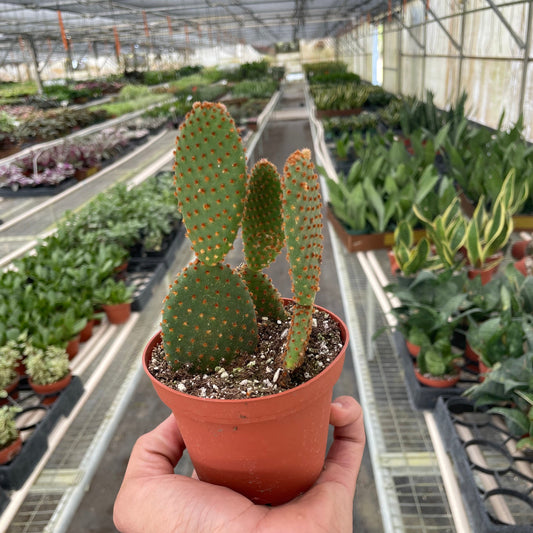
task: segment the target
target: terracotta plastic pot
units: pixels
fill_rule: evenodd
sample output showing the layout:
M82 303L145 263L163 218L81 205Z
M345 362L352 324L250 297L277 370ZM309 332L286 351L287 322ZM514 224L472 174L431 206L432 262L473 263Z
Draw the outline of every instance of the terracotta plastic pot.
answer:
M20 434L17 439L5 447L0 450L0 465L6 464L13 460L20 451L22 447L22 442Z
M287 502L308 489L316 480L322 470L326 451L330 409L333 387L341 373L349 338L347 327L337 316L317 306L320 310L328 312L338 323L342 331L343 347L336 359L321 373L307 382L293 389L264 397L238 400L207 399L181 393L162 384L149 373L148 366L154 347L160 343L160 332L153 336L145 348L143 355L143 366L161 400L172 410L196 471L200 479L213 484L226 486L244 495L256 503L277 505Z
M102 307L107 317L108 321L112 324L120 324L124 323L128 321L131 315L131 303L119 303L121 304L103 305Z
M408 351L413 357L417 357L420 351L420 346L412 343L410 341L406 340L406 346Z
M29 384L32 389L38 394L44 396L42 403L45 405L49 405L53 403L57 398L59 393L69 385L72 377L70 371L69 374L60 380L51 384L41 385L34 383L30 377Z
M480 360L480 356L478 352L473 349L467 341L465 347L465 349L464 354L467 359L474 362L478 362Z
M16 377L11 383L7 385L4 389L11 398L15 400L18 399L19 395L17 390L20 380L20 376L18 372ZM0 398L0 406L9 404L9 400L6 398Z
M491 367L489 367L483 363L484 362L480 360L478 364L479 372L479 376L478 378L480 383L484 382L485 378L485 375L489 373L491 371Z
M435 388L446 388L455 386L458 382L460 378L459 371L456 375L438 376L430 376L421 374L418 368L415 367L415 376L419 382L427 386Z
M82 331L80 333L80 342L85 342L91 338L93 330L95 320L93 319L89 320L88 320L86 325Z
M533 257L529 256L526 256L521 259L514 262L514 267L525 276L527 276L530 274L533 262Z
M67 343L66 350L70 360L74 358L78 353L79 352L80 340L80 335L78 335L72 339Z
M532 241L528 239L526 240L522 240L514 243L511 248L511 254L514 258L518 260L522 259L525 255L526 249L531 242Z
M391 274L396 275L400 268L397 261L393 250L388 250L387 253L390 265Z
M470 266L468 270L468 278L473 279L477 276L481 277L482 286L490 281L494 275L498 271L502 256L504 255L502 253L498 253L493 256L489 257L485 266L480 268L477 268Z

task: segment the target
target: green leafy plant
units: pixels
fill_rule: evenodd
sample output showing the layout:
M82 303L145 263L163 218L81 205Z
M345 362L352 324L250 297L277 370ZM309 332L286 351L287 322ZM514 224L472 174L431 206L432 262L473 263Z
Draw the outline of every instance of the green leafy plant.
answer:
M21 408L14 406L3 405L5 406L0 407L0 449L6 447L18 438L19 431L16 425L15 418L16 414L20 412Z
M482 197L479 201L473 214L466 227L464 244L469 262L475 267L483 267L492 256L506 245L513 230L512 215L523 201L523 195L518 196L515 187L515 172L511 171L503 183L502 188L490 211L486 208ZM525 194L527 195L527 188Z
M13 382L17 375L15 369L18 363L22 358L16 341L10 340L4 345L0 347L0 389L4 389L8 385Z
M458 254L465 242L466 238L466 221L462 213L460 203L458 198L454 197L442 214L438 214L434 219L429 220L417 205L413 206L413 210L415 214L424 224L425 229L430 242L435 246L436 254L438 256L443 267L448 268L456 268L462 263L463 258Z
M502 361L495 364L482 383L477 384L467 390L465 394L472 399L478 407L489 406L488 412L494 414L502 416L505 420L510 433L517 438L517 449L533 449L533 352L529 351L517 358Z
M451 340L454 330L459 328L464 318L474 311L468 305L466 289L466 273L456 275L452 269L439 272L421 271L413 278L399 278L397 282L386 286L387 292L395 295L401 303L390 310L397 320L396 327L409 342L421 347L420 354L422 358L419 364L420 370L436 376L443 375L453 370L453 361L459 356L451 350Z
M267 316L278 318L286 313L279 294L262 270L272 262L286 244L295 303L283 360L287 371L299 366L304 356L310 332L314 298L318 288L322 247L321 207L318 178L314 171L310 150L296 151L287 158L282 178L268 160L260 160L247 176L245 154L234 122L223 105L204 102L195 104L179 131L176 153L176 190L180 209L196 257L176 278L165 300L161 325L164 349L168 360L175 366L185 364L198 371L214 370L221 360L230 360L241 351L254 351L258 341L257 317ZM231 248L242 223L244 262L236 271L224 263L224 257Z
M124 303L131 303L135 288L126 284L124 281L111 278L107 278L102 285L102 286L95 290L94 295L94 303L98 305L110 305Z
M403 274L409 276L415 274L419 271L431 265L430 256L430 244L426 236L422 237L415 245L413 229L410 224L405 220L399 222L394 233L394 241L393 252L399 267Z
M30 343L27 343L25 351L26 357L24 361L28 375L34 383L41 385L45 385L57 382L68 375L69 371L69 358L65 349L57 346L49 346L45 349L37 348Z
M461 356L459 352L453 351L450 338L441 338L436 339L433 343L424 343L420 345L420 351L417 357L417 365L421 374L428 374L437 377L457 373L456 362Z

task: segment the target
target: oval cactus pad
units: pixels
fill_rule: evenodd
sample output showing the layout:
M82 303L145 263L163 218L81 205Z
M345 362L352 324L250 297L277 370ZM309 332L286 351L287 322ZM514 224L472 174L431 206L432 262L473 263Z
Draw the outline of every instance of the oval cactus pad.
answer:
M180 127L177 139L175 174L176 195L194 252L204 263L213 265L221 261L231 248L236 237L242 217L247 178L245 154L236 126L224 105L218 103L196 102Z
M275 259L283 247L284 237L282 226L282 203L281 180L276 167L265 159L261 159L252 169L248 183L248 190L245 202L242 227L242 236L245 256L247 265L251 268L258 271L270 265Z
M240 276L234 273L230 267L222 264L206 265L195 260L180 273L174 282L163 304L161 328L164 348L167 359L175 363L179 361L190 364L192 369L199 371L211 371L223 361L229 361L242 351L254 351L258 341L258 337L254 305L245 284Z

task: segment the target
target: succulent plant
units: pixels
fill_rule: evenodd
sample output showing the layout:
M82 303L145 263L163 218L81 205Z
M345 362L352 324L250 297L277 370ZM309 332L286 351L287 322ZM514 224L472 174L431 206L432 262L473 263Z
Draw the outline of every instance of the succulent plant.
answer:
M321 202L318 181L308 148L296 151L288 158L281 177L273 164L264 159L255 164L248 177L245 154L235 123L223 104L198 101L181 125L177 139L175 173L176 197L196 258L176 277L164 302L161 325L164 349L167 358L176 368L182 362L199 372L213 370L223 361L227 362L241 352L253 352L258 342L258 320L265 316L276 319L287 316L281 297L263 270L272 263L285 244L290 268L294 304L290 329L283 359L285 368L290 371L302 363L310 331L314 299L318 288L322 247ZM234 269L224 263L225 256L231 249L242 225L244 263Z

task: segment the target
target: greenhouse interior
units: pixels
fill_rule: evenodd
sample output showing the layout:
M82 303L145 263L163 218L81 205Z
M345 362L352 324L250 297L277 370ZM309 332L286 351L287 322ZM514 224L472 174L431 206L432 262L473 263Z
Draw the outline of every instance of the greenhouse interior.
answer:
M219 532L518 533L533 532L533 45L533 0L298 0L260 1L0 0L0 531L4 533Z

